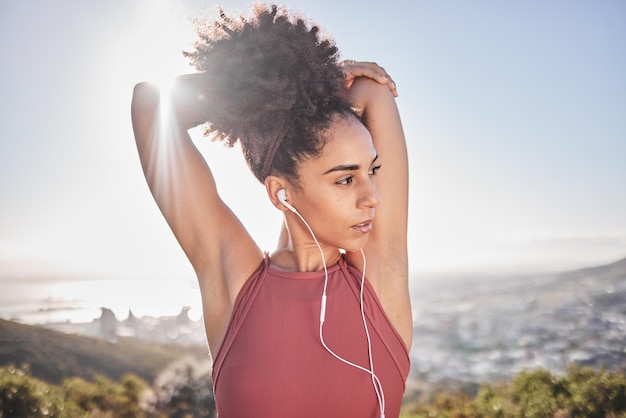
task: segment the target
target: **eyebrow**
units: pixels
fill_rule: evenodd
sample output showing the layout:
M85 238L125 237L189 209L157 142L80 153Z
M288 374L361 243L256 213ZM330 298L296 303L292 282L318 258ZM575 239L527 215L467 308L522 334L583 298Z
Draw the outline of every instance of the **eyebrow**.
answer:
M344 165L340 165L332 168L328 170L323 175L328 174L333 172L342 171L354 171L359 170L361 166L358 164L348 164ZM377 156L375 156L370 164L371 166L378 158L378 154L375 155Z

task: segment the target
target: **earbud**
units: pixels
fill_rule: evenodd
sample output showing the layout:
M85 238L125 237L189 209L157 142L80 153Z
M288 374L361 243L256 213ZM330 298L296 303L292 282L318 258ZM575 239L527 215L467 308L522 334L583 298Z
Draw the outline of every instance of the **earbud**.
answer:
M286 193L285 189L280 189L277 193L277 197L280 202L284 205L291 211L295 213L298 213L296 209L290 204L287 202L286 197Z

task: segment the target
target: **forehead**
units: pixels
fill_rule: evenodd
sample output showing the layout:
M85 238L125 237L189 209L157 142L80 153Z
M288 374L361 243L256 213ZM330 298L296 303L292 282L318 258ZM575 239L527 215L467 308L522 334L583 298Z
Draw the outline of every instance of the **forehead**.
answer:
M321 170L324 166L328 166L327 169L337 165L348 164L356 164L369 166L376 154L371 135L365 126L355 117L350 116L346 118L336 118L325 133L326 142L319 156L308 162L318 165Z

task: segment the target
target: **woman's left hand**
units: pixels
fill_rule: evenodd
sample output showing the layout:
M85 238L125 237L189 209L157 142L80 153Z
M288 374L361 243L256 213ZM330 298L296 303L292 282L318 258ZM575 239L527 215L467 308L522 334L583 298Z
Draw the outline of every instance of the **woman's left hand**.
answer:
M394 97L398 97L398 93L394 82L384 68L373 62L356 62L353 60L344 60L339 64L346 76L346 88L350 88L356 77L367 77L376 81L381 84L388 86Z

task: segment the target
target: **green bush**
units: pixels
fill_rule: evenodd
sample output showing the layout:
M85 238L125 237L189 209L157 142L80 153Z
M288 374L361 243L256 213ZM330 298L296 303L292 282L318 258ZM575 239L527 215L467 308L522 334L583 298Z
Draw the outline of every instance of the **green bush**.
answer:
M74 418L78 417L123 418L140 418L148 415L141 408L142 394L149 388L146 383L134 375L127 375L118 384L102 376L95 377L94 382L89 382L79 377L65 379L60 386L54 385L35 378L30 373L28 367L17 367L10 365L0 369L0 417L29 417L34 418L45 417Z
M470 397L463 394L455 395L445 392L443 392L436 395L433 403L421 402L417 402L406 408L400 417L413 418L428 418L432 417L451 418L481 418Z
M510 413L514 407L514 403L509 398L507 394L507 389L506 385L500 384L484 384L479 391L474 402L477 411L479 416L483 417L504 418L508 418L514 416Z
M562 408L564 400L568 397L562 381L556 378L548 371L543 369L521 371L511 383L510 389L510 397L512 401L516 406L514 410L516 414L522 417L535 418L542 418L552 416Z
M491 384L483 384L475 398L471 399L466 395L457 395L446 393L439 394L430 402L418 401L406 406L403 411L402 418L470 418L479 417L502 418L572 418L576 417L595 418L626 418L626 375L622 372L595 371L591 368L571 365L564 376L558 377L544 369L525 370L516 375L509 383Z
M66 400L62 391L57 387L31 376L27 367L20 368L10 365L0 368L0 417L30 417L34 418L47 417L78 417L82 415L79 408L70 401Z
M207 418L215 416L215 405L209 377L210 368L202 367L197 363L184 362L170 368L153 388L137 376L130 374L126 375L116 382L102 375L96 376L91 382L79 377L66 378L58 385L46 382L31 375L29 367L16 367L12 365L0 368L0 418L8 417L103 418L194 418L198 417Z
M92 383L78 377L66 379L61 383L66 398L79 406L82 410L91 414L96 413L100 416L110 416L125 418L142 417L146 415L140 405L142 393L148 388L147 384L137 377L132 375L125 375L119 384L103 376L97 376Z
M567 390L570 395L568 406L574 416L582 416L592 418L605 418L607 413L611 413L615 414L622 413L626 416L626 377L624 374L612 373L601 370L596 373L590 368L585 368L571 367L568 371L568 378L566 382Z

